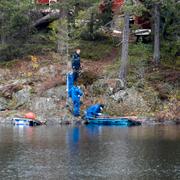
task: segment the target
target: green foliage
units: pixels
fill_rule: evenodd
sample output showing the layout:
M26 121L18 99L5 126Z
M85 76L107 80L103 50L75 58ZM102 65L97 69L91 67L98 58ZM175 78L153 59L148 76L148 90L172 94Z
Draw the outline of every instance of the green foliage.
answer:
M179 27L180 29L180 23L179 16L180 18L180 13L179 8L180 10L180 4L178 1L174 0L165 0L161 1L155 0L145 0L144 2L145 8L146 6L147 11L151 12L152 17L153 17L153 13L152 9L153 9L155 3L158 3L160 6L160 12L161 20L160 18L161 25L160 29L161 41L161 59L166 60L167 60L174 63L175 55L179 52L180 52L179 44L180 44L179 40L180 34Z
M130 44L129 47L129 54L130 58L133 56L139 60L147 60L152 56L151 54L152 50L152 46L150 44L138 43L136 44ZM133 62L133 57L132 60Z
M109 45L109 41L103 41L105 42L99 41L101 42L95 41L81 41L80 40L79 45L82 50L81 53L81 57L87 59L95 60L99 60L104 58L111 52L112 48L110 44Z
M161 49L162 55L162 59L164 59L168 60L172 63L175 63L176 59L175 58L176 54L180 52L180 39L179 41L180 33L179 29L180 27L180 21L179 19L180 15L180 10L179 12L180 7L180 3L178 3L174 0L168 0L170 1L165 0L161 8L161 27L162 35L161 33L162 44Z
M48 36L51 41L55 42L56 41L58 37L57 32L58 34L58 27L60 22L59 21L55 21L51 23L50 23L48 27L49 29L49 36Z
M148 66L148 63L152 56L152 45L148 44L139 43L135 44L130 44L129 47L129 70L128 81L128 85L130 85L130 87L133 85L142 78L143 78L144 74L144 68ZM115 78L119 75L117 74L120 66L119 56L118 56L116 61L111 65L107 67L106 72L111 78Z
M107 66L105 70L105 74L110 78L117 78L118 76L118 72L120 65L119 57L117 57L117 58L114 62L113 64Z
M4 60L6 61L21 57L28 54L39 53L41 53L50 49L52 49L51 50L55 48L55 40L56 42L55 36L52 32L56 30L51 27L49 28L53 30L51 30L50 33L46 30L40 31L37 30L32 27L33 22L37 17L33 14L34 12L33 5L31 1L27 0L22 0L17 2L12 0L7 1L3 1L0 5L0 10L2 13L2 15L0 19L0 30L1 36L0 41L1 39L0 46L0 61Z
M4 1L1 3L0 10L2 14L0 21L1 26L0 31L3 36L5 36L6 39L11 41L12 39L17 37L17 36L22 38L26 37L24 35L27 31L30 21L29 13L31 8L32 10L32 4L28 1L27 0L19 1L19 3L14 2L16 1L11 0L7 2L5 1Z
M101 21L101 25L105 25L110 22L113 18L112 5L112 1L106 0L104 0L104 4L106 4L105 8L103 12L104 13L101 13L99 18Z
M175 65L176 67L176 63L178 63L177 59L179 58L177 57L176 56L176 55L179 51L180 53L180 40L170 41L164 40L163 42L162 40L161 49L161 56L164 61L169 62L169 64Z
M18 4L16 1L10 0L8 2L3 0L0 6L0 10L2 15L0 19L0 25L1 40L0 51L1 55L0 60L9 60L20 56L23 55L22 49L24 49L24 47L23 47L30 35L30 27L29 29L30 23L30 18L29 14L31 9L32 9L32 4L27 0L18 1Z

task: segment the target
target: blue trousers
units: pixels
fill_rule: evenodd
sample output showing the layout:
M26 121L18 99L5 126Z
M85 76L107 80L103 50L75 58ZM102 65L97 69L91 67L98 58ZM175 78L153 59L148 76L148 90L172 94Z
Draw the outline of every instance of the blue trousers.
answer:
M76 71L74 68L73 72L73 76L74 80L73 78L74 82L76 82L79 76L79 70L77 69Z
M74 105L73 110L73 115L75 116L79 116L80 114L80 101L73 101L73 107Z

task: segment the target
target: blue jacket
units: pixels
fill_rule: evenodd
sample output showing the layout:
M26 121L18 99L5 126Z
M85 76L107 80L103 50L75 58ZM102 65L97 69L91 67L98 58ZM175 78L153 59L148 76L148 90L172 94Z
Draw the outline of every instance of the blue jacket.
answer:
M83 94L83 93L80 88L79 88L76 86L72 86L71 90L70 91L70 97L72 97L72 101L75 102L80 102L80 98Z
M75 52L72 56L72 69L77 70L79 70L81 65L80 64L80 55Z
M86 117L93 117L98 116L98 113L101 113L101 107L103 107L99 104L97 104L90 106L86 111Z

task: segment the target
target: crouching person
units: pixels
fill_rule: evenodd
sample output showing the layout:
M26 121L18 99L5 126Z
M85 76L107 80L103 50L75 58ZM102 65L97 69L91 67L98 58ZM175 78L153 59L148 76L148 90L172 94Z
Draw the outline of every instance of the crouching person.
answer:
M85 112L85 117L86 119L100 116L101 114L102 116L101 112L102 113L104 106L103 104L97 104L93 105L87 108L87 110Z
M80 99L82 95L83 97L83 93L80 88L81 87L73 86L72 87L70 91L71 96L73 103L73 115L76 116L80 116L80 110L81 103Z

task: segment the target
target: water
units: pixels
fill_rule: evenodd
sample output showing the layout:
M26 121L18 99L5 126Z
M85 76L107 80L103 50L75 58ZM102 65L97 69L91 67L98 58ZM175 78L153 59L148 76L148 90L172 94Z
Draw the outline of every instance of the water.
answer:
M91 180L96 179L121 180L162 180L176 180L180 179L180 126L156 126L121 128L123 127L93 126L78 126L80 127L70 126L48 127L44 126L32 128L33 127L24 127L0 126L0 180L37 180L60 180L68 179L72 180L87 179Z

